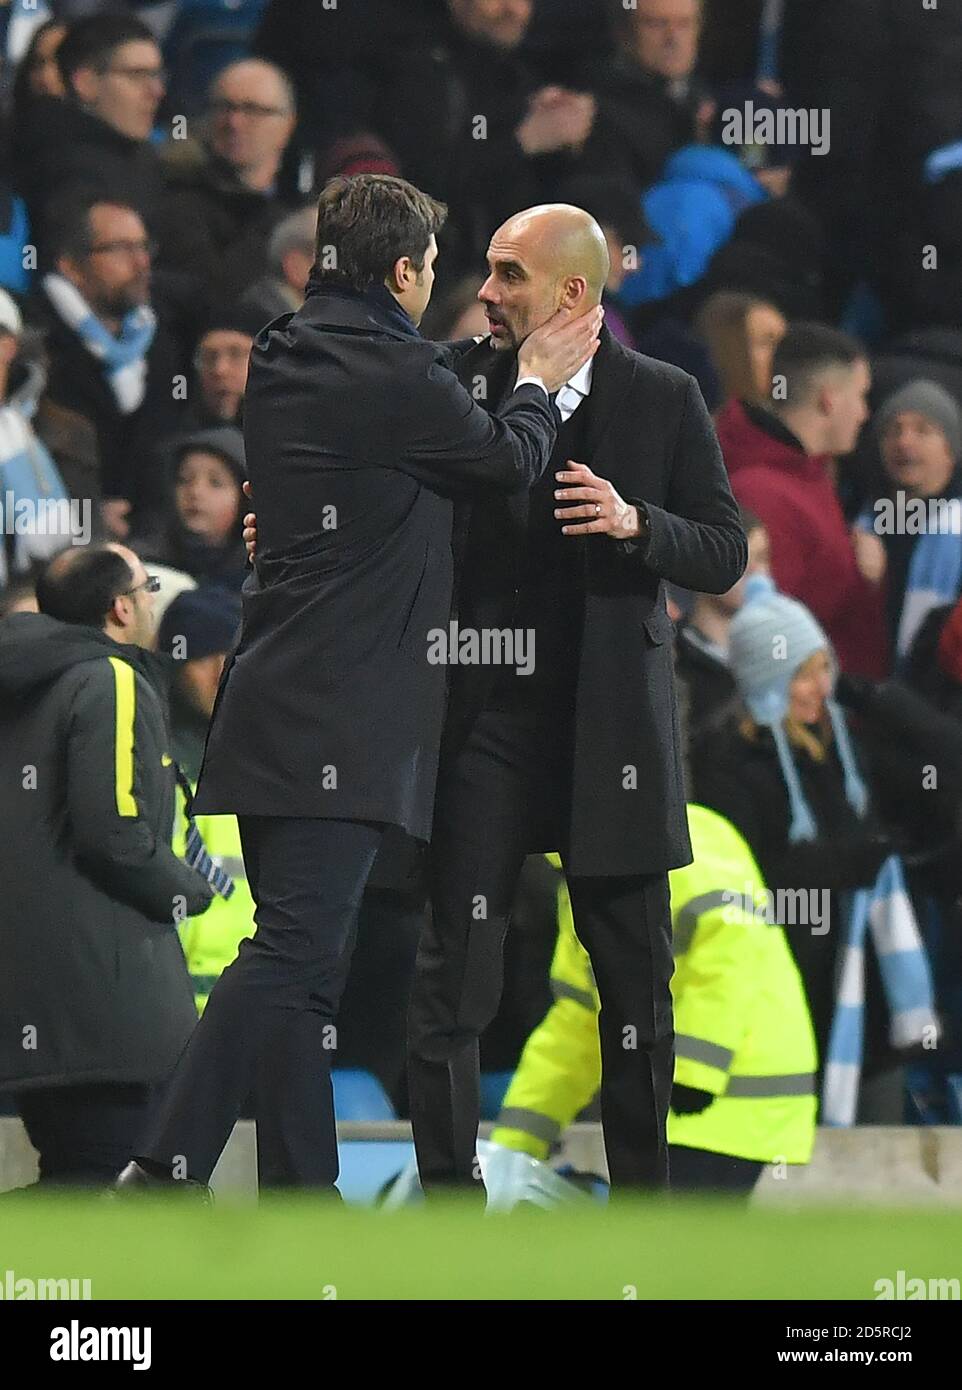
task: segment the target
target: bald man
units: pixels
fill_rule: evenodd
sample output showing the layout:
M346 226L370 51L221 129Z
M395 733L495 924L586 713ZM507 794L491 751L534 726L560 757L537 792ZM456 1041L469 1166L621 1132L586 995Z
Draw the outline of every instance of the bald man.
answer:
M172 1069L196 1022L189 977L175 928L179 919L205 911L212 898L207 881L174 854L171 845L175 787L165 715L166 695L156 656L145 650L154 641L153 580L136 554L120 545L71 546L51 561L36 583L39 612L14 613L0 621L0 794L4 831L0 839L0 873L5 901L0 923L0 1088L11 1091L40 1161L40 1184L107 1186L139 1139L153 1088Z
M200 278L213 298L233 299L268 271L268 241L276 224L299 206L297 197L279 188L282 160L297 123L295 97L290 81L280 69L262 59L245 59L229 65L216 77L208 93L205 141L200 161L185 164L176 151L169 151L167 178L169 194L161 211L158 227L160 264Z
M531 492L465 504L456 525L459 572L457 616L438 652L451 666L450 695L431 846L431 921L421 942L410 1013L409 1086L419 1172L426 1191L479 1183L476 1142L479 1113L478 1037L497 1012L502 984L502 948L523 859L530 852L556 850L562 855L578 934L590 955L601 998L602 1113L610 1177L616 1189L664 1187L668 1181L666 1127L673 1073L672 960L667 871L691 862L672 670L672 625L665 608L665 581L703 592L725 593L746 568L747 546L710 418L695 380L678 369L631 352L604 330L599 351L555 396L562 423L551 464ZM598 305L609 270L608 246L598 223L577 207L549 205L517 214L495 232L488 249L489 274L479 292L491 332L484 339L451 347L461 381L493 411L513 387L520 344L563 305L578 317Z

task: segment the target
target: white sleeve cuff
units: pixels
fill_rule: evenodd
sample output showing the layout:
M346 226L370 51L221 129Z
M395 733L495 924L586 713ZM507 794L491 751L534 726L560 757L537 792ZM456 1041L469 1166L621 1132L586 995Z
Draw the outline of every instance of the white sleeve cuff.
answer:
M532 376L528 376L517 380L514 390L516 390L525 385L534 385L540 387L550 399L550 394L544 382L540 377Z

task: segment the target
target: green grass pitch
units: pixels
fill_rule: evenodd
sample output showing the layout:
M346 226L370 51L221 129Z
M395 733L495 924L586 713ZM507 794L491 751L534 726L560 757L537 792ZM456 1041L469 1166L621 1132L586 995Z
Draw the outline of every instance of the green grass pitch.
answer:
M209 1211L184 1200L43 1197L35 1194L0 1198L0 1288L6 1269L30 1278L90 1278L93 1299L601 1299L874 1299L876 1280L897 1278L962 1279L962 1211L887 1211L841 1207L781 1212L699 1201L622 1201L611 1207L517 1212L508 1216L486 1216L457 1202L388 1214L330 1204L306 1197L271 1198L256 1206L222 1202Z

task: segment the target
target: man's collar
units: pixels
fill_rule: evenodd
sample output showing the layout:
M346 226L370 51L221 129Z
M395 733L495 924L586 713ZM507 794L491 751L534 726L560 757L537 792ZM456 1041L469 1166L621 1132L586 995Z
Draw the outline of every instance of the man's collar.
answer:
M586 397L590 394L593 372L594 358L592 357L580 368L578 372L565 383L566 386L577 391L582 397Z
M767 435L783 444L804 454L807 452L799 439L777 415L754 402L743 400L742 404L746 415L752 424Z

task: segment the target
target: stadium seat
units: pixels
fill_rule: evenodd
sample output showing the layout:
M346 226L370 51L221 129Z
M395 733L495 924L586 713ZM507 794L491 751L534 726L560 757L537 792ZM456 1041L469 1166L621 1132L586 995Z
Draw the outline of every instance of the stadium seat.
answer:
M481 1073L480 1084L481 1120L495 1120L501 1110L503 1099L514 1073L510 1071Z
M370 1122L394 1120L396 1116L393 1106L379 1081L371 1073L357 1069L345 1069L332 1072L334 1096L335 1116L337 1121Z
M213 79L229 63L248 56L263 12L266 7L266 0L185 0L164 43L164 54L169 74L167 103L173 111L190 115L198 114L203 108L206 90Z

